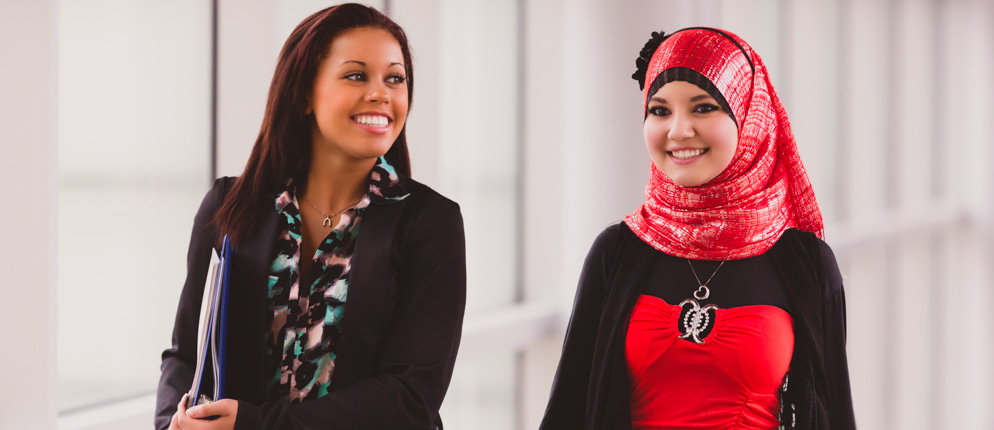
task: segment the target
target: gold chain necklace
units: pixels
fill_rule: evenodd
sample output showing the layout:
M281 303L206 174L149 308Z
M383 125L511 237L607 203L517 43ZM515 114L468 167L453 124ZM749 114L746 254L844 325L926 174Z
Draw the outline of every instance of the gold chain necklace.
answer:
M309 204L313 209L326 217L321 224L325 227L331 227L331 219L336 216L344 212L349 209L356 207L362 200L361 198L357 201L336 212L329 214L326 213L317 208L306 196L301 196L303 200Z

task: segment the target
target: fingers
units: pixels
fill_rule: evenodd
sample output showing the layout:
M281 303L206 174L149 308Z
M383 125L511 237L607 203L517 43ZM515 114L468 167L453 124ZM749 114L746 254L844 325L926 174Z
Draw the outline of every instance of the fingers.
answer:
M184 394L177 406L177 412L178 412L185 415L186 413L186 409L187 399L189 394Z
M186 414L185 407L187 396L185 393L177 405L177 410L172 417L170 423L169 430L184 430L179 421L179 417L182 415L185 416Z
M184 410L178 413L177 423L182 430L233 430L237 412L237 401L229 399L224 399L217 402L192 407ZM218 417L217 419L205 420L208 417Z
M235 414L237 407L237 402L230 399L222 399L222 400L208 404L196 406L189 409L185 412L189 417L196 418L203 418L213 416L220 416L222 417Z
M178 421L179 413L180 412L176 412L172 417L170 423L169 430L183 430Z

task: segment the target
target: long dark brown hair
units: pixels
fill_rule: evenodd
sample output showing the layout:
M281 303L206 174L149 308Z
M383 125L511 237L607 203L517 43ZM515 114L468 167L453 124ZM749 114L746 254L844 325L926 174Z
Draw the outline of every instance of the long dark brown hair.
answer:
M234 242L245 237L258 226L267 208L272 210L276 193L289 177L306 181L310 166L312 117L305 113L307 98L312 89L319 62L327 56L333 40L346 31L358 28L377 28L389 32L399 43L404 59L409 102L413 101L414 76L410 50L404 30L388 17L370 7L353 3L348 3L330 7L315 13L304 20L294 29L281 50L271 84L261 128L244 171L234 183L214 217L213 223L220 235L228 234ZM384 157L402 175L410 177L410 165L405 126Z

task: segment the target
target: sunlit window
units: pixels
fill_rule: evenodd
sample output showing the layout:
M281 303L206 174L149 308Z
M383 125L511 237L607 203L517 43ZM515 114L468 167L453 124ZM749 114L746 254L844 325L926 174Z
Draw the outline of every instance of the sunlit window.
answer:
M127 0L71 1L58 1L58 127L59 143L58 166L58 391L61 412L154 392L158 379L159 353L168 346L179 293L185 276L185 258L193 216L210 181L210 6L203 1L135 2Z

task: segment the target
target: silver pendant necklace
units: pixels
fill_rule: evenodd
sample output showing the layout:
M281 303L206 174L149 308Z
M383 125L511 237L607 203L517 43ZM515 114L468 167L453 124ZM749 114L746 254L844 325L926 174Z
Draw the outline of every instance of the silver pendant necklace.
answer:
M700 287L693 294L693 298L687 298L679 304L682 309L689 305L691 307L686 312L681 320L683 327L683 334L678 337L681 339L688 339L698 344L705 344L701 334L707 331L709 327L713 324L713 319L712 315L719 308L712 304L707 305L702 307L699 302L708 299L710 291L707 285L727 260L721 262L708 279L708 280L702 283L699 278L690 260L688 258L687 261Z
M361 202L361 198L357 201L334 213L330 214L325 213L319 209L305 196L301 196L303 200L309 204L313 209L325 217L322 223L323 227L331 227L332 223L331 219L336 216L344 212L349 209L353 208Z

